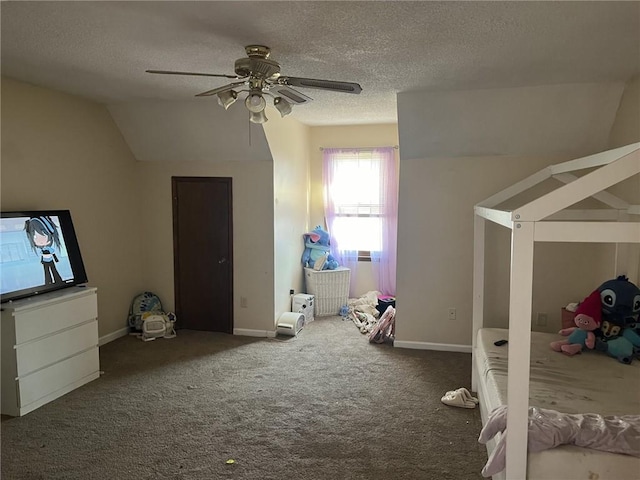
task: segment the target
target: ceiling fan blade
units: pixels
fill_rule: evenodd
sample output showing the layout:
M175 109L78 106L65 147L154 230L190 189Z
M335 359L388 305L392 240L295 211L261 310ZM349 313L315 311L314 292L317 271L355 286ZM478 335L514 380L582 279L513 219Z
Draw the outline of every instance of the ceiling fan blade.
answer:
M313 88L346 93L359 94L362 90L361 86L357 83L326 80L314 79L295 77L281 77L278 78L277 84L299 87Z
M298 105L307 103L312 101L312 98L309 97L285 85L275 84L270 86L269 90L271 94L276 93L292 104Z
M220 74L201 73L193 72L172 71L162 70L146 70L146 73L159 74L183 75L199 76L214 77L221 77L235 79L242 78L236 75Z
M245 85L246 81L236 82L220 87L207 91L194 95L198 97L203 96L210 96L214 95L231 90L237 87Z

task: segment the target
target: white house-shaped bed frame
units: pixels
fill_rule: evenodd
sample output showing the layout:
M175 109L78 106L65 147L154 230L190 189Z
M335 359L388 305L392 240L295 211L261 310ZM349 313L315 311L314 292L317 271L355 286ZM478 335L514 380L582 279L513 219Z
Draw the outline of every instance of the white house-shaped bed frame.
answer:
M508 356L508 413L507 420L509 440L506 452L506 479L525 479L527 470L527 447L529 394L534 242L573 242L640 243L640 205L632 205L604 190L640 172L640 142L622 147L547 167L476 205L474 219L473 325L473 351L472 390L477 391L475 352L478 330L483 327L485 256L485 222L489 220L511 229L511 248ZM555 178L564 185L512 211L498 210L496 206L549 178ZM567 209L573 204L592 196L610 208L583 210ZM569 172L596 167L596 169L580 177Z

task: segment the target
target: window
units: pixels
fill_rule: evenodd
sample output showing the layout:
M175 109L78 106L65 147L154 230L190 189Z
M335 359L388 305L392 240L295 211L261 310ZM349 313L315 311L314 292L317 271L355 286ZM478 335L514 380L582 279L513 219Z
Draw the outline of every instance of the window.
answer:
M326 185L326 196L331 198L334 205L335 215L332 232L335 237L340 239L340 247L345 250L351 250L360 251L362 256L369 257L371 251L382 251L382 216L383 210L381 161L380 156L371 151L345 151L335 158L333 183Z
M395 147L383 147L368 149L323 149L323 179L326 223L331 236L332 252L340 264L347 266L352 269L352 281L358 260L370 259L379 275L379 290L385 294L395 293L395 270L397 218L398 174Z

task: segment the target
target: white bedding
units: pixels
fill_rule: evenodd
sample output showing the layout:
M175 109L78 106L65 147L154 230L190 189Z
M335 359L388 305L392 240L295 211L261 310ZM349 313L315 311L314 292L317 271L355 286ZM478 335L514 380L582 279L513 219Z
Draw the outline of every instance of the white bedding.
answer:
M572 357L550 350L549 343L558 339L559 335L536 332L532 332L531 353L530 405L566 413L595 413L603 415L621 415L640 414L640 360L626 366L600 352L588 352ZM640 480L640 458L566 445L541 452L528 454L528 478L563 480L581 479L614 480ZM494 345L495 340L508 339L508 329L479 329L474 363L478 374L478 387L483 423L487 420L487 414L500 405L507 405L507 366L508 352L507 345L499 347Z

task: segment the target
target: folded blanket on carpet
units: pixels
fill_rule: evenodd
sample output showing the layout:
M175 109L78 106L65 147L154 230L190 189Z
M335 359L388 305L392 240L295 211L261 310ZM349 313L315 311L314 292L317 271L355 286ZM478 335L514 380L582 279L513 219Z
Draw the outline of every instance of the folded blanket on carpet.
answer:
M372 331L376 324L379 313L376 307L378 304L378 296L381 292L371 291L358 298L352 298L348 300L349 317L363 334L367 334Z

